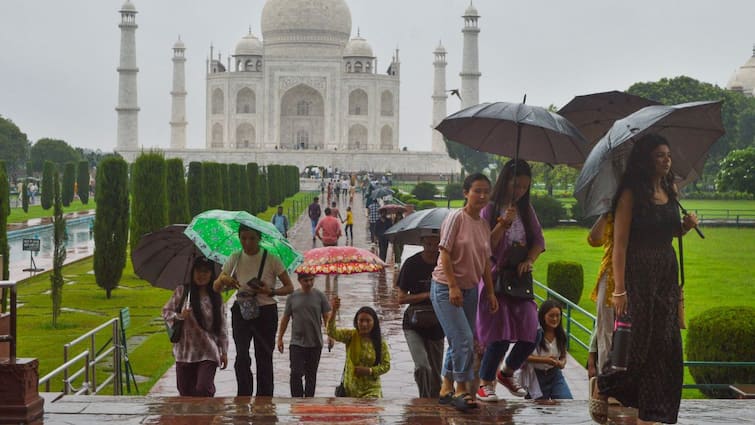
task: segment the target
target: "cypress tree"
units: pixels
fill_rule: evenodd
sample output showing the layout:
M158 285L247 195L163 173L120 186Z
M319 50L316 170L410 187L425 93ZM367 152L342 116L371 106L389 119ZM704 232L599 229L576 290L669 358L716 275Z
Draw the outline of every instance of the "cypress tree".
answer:
M126 252L128 237L129 216L128 165L121 157L112 156L104 159L98 164L96 179L98 187L95 194L95 199L97 206L94 225L95 250L94 255L94 273L97 284L106 291L106 298L111 299L111 291L117 287L126 263Z
M223 209L229 210L233 208L231 208L230 196L229 173L229 169L228 164L222 163L217 164L220 171L221 180L221 184L223 203Z
M266 211L268 207L269 203L269 191L268 187L267 173L261 171L258 177L258 203L259 209L258 213Z
M88 204L90 189L90 183L89 164L87 160L79 161L76 175L77 183L77 192L80 200L84 206Z
M249 180L247 170L247 166L242 164L238 164L239 188L239 208L244 211L252 213L251 204L251 195L249 187Z
M23 182L22 189L21 197L22 201L22 208L25 213L28 213L29 205L28 181L28 179L25 178Z
M186 183L184 177L183 159L177 158L166 160L166 166L167 170L166 175L167 200L168 216L168 223L174 224L189 223L190 219L187 198Z
M189 207L189 213L192 218L203 211L203 204L204 206L202 183L203 185L203 167L201 162L190 162L187 180L187 199Z
M62 302L62 291L64 283L62 272L63 267L66 256L65 237L66 222L63 216L62 194L61 187L59 180L59 173L54 170L53 177L53 183L54 187L53 192L54 205L53 226L53 269L50 276L51 284L52 312L52 324L53 328L57 327L58 319L60 313ZM69 164L73 170L73 162L66 165L66 171Z
M166 174L164 157L162 153L154 152L142 153L133 164L131 178L132 198L130 232L130 246L132 252L137 247L142 235L158 230L167 224Z
M76 166L74 163L70 162L65 164L63 177L61 191L61 197L62 205L66 207L70 206L71 202L73 201L74 195L75 178Z
M204 194L203 198L204 202L202 211L205 211L215 209L223 209L222 174L220 164L212 162L203 162L202 165L203 190Z
M10 204L9 181L8 175L6 169L5 161L0 161L0 254L3 258L3 268L0 273L1 280L9 280L9 248L7 236L7 223L10 212ZM5 291L3 291L3 299L5 302Z
M240 190L240 178L241 172L239 164L228 164L228 174L229 196L230 204L226 207L231 210L237 211L242 209L241 205Z
M249 192L247 196L249 196L250 208L250 213L255 214L259 211L259 188L258 184L259 174L259 166L255 163L248 163L246 169L249 188Z
M54 191L53 180L53 174L55 171L55 166L53 162L49 161L45 161L43 167L43 171L41 189L41 205L44 210L48 210L52 207Z

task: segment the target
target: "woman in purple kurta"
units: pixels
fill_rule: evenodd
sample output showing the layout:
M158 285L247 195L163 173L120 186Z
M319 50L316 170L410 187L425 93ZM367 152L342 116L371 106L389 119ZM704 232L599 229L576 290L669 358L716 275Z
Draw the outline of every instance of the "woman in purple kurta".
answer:
M500 308L493 314L487 306L488 300L484 297L479 298L476 323L476 335L478 343L485 349L479 370L480 382L477 397L484 401L498 401L495 391L495 380L499 382L514 395L523 397L527 393L513 377L514 373L534 350L538 329L537 304L532 300L514 298L504 295L496 295ZM494 280L497 276L497 267L505 261L504 253L507 248L515 244L525 245L528 250L527 258L516 267L519 273L531 272L533 264L545 249L545 244L541 227L530 201L531 169L524 160L512 161L506 163L498 179L492 197L492 202L481 212L481 216L489 222L491 227L491 245L495 264L492 269ZM498 369L512 341L514 344L502 370Z

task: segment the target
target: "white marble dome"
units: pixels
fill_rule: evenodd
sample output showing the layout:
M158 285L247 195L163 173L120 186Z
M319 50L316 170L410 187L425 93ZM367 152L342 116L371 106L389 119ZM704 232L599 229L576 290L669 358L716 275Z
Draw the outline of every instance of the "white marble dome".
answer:
M753 54L746 63L739 68L732 76L726 86L727 89L739 91L749 96L753 96L755 88L755 46L753 49Z
M136 9L134 5L130 0L126 0L122 6L120 11L136 12Z
M465 11L464 16L477 17L479 17L479 15L478 11L470 1L470 4Z
M368 41L360 36L358 36L351 39L346 46L344 50L344 57L367 57L371 58L374 57L373 50Z
M237 56L262 56L263 50L262 42L256 37L250 33L243 37L237 44L235 48L234 54Z
M348 6L344 0L268 0L263 7L261 21L261 27L263 39L265 46L284 45L321 44L344 47L348 41L351 33L351 14Z
M174 42L173 49L185 49L185 45L183 41L179 38L175 43Z

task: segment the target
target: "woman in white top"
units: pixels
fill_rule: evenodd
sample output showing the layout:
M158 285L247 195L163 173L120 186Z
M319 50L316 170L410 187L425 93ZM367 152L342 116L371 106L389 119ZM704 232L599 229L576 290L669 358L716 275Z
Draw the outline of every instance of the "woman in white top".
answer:
M528 398L543 399L572 399L573 397L561 371L566 366L566 335L562 325L562 310L560 304L554 300L546 300L541 305L538 312L539 323L543 331L543 338L537 345L535 350L527 359L528 367L533 369L539 388L539 392L530 385L528 391Z

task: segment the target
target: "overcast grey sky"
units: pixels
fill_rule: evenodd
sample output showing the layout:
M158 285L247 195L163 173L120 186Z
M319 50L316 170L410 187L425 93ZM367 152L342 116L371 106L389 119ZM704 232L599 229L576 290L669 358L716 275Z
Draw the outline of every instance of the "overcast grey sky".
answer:
M755 37L755 0L643 0L621 1L593 0L474 0L480 15L480 101L519 101L526 92L529 104L562 106L575 95L611 90L624 90L633 83L683 75L724 86L734 71L750 58ZM43 137L60 138L75 146L112 151L115 146L119 28L121 0L0 0L0 115L12 119L33 142ZM249 28L260 38L260 15L265 0L133 0L137 10L137 55L140 116L139 138L141 146L168 148L172 73L171 48L179 34L187 46L187 93L188 147L204 147L205 123L205 62L211 42L225 57ZM401 49L401 103L400 146L415 150L430 150L432 74L432 52L440 39L448 51L447 88L460 87L462 17L469 0L346 0L352 12L352 34L359 28L378 56L379 71L384 72L397 45ZM458 110L459 100L449 97L448 113Z

